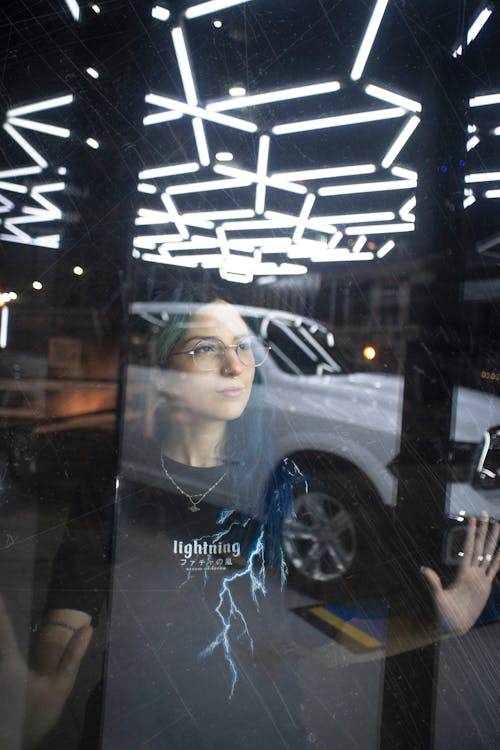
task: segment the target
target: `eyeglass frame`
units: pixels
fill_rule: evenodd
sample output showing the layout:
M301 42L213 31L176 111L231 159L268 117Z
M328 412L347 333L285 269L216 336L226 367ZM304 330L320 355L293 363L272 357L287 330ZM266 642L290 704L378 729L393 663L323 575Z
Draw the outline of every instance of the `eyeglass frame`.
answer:
M241 341L235 344L227 345L220 339L216 337L208 337L205 339L201 338L197 346L206 340L218 342L224 350L224 354L221 358L221 363L226 359L228 350L234 349L239 362L246 368L253 367L259 367L263 365L266 360L271 349L271 345L265 342L257 336L249 336L250 339L258 341L262 346L265 351L265 358L258 364L248 365L242 361L237 350L241 345ZM193 365L201 372L214 372L219 368L202 369L197 366L195 357L196 353L196 347L191 349L186 351L170 352L168 356L187 355L191 355L193 360Z

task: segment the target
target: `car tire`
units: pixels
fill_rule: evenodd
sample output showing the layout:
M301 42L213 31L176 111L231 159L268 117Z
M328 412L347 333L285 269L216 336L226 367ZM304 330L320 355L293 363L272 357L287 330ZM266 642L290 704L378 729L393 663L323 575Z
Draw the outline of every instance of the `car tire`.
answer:
M380 501L362 479L351 472L332 470L308 482L304 482L296 491L294 501L294 512L284 521L282 532L283 547L288 567L290 582L298 589L313 596L321 596L327 591L346 581L360 578L366 583L373 578L374 564L382 563L381 552L386 546L387 521Z

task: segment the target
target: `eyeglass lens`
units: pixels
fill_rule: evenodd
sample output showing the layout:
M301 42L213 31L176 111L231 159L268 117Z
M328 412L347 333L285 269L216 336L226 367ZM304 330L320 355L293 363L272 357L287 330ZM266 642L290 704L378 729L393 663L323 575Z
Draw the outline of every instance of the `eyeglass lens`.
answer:
M236 345L231 347L227 347L220 341L216 339L212 340L205 340L193 348L193 357L196 364L200 369L207 370L215 369L219 367L221 362L226 356L229 349L234 349L240 362L246 367L259 366L263 363L267 356L268 352L268 347L255 337L250 337L244 339Z

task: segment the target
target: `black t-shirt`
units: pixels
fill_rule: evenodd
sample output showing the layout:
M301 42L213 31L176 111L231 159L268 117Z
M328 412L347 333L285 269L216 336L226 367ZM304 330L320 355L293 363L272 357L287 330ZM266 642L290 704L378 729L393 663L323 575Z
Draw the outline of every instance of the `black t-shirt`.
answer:
M298 720L300 697L288 648L289 643L279 571L271 571L267 551L271 542L265 520L247 515L234 495L234 482L225 467L192 468L165 459L166 471L147 483L131 469L120 477L113 536L111 532L112 503L82 494L79 510L75 505L65 541L56 561L47 608L66 607L88 612L95 619L108 589L112 591L109 612L109 631L102 740L104 750L145 747L185 749L252 750L257 747L304 747L304 738ZM192 512L193 503L183 492L193 497L197 510ZM114 548L111 582L108 576Z

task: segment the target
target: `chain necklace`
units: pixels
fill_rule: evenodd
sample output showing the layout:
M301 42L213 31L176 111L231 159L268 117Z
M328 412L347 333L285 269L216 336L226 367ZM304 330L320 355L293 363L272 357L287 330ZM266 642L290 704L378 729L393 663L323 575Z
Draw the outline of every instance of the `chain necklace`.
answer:
M187 493L175 480L168 471L165 465L163 453L161 455L161 465L166 476L173 485L182 495L188 499L191 504L188 509L192 512L196 512L199 511L199 505L220 483L225 477L228 471L224 471L222 475L204 492L191 494Z

